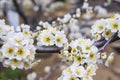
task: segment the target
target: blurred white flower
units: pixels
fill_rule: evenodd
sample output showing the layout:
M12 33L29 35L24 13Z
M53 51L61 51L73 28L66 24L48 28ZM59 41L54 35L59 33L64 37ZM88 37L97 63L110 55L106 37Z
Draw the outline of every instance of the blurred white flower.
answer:
M35 80L37 76L37 73L35 72L31 72L33 73L29 73L27 76L27 80Z
M97 70L96 65L91 64L91 66L90 64L87 68L87 75L91 76L96 75L96 68Z
M44 71L45 72L47 73L50 72L51 68L50 66L45 66Z
M63 80L79 80L79 78L77 78L73 75L69 74L69 75L63 77Z
M87 9L89 7L89 3L88 2L84 2L82 6L82 9Z
M105 67L106 65L108 67L110 63L112 63L114 59L114 53L112 52L108 57L105 63Z
M96 6L95 6L94 10L96 11L98 16L100 17L104 17L108 14L107 9L104 8L98 5Z
M0 20L0 37L6 34L7 32L7 26L5 25L5 21L4 20Z

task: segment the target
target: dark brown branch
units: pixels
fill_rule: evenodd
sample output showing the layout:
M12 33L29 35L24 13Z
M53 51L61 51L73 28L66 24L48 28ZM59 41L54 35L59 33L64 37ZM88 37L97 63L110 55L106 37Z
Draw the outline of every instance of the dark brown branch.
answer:
M42 10L41 5L38 5L38 9L39 8L35 15L32 17L32 22L31 20L32 26L31 30L32 29L33 31L36 27L36 25L37 27L40 20L40 17L42 13Z
M38 6L38 11L36 11L36 14L32 17L27 16L24 11L22 5L17 2L17 0L13 0L14 6L15 6L17 11L19 14L23 19L25 24L29 24L30 25L31 23L32 27L31 30L35 29L36 25L37 27L40 19L40 16L42 12L41 9L41 5L37 5L37 3L33 0L31 0L35 6Z
M38 4L34 1L36 0L31 0L31 2L35 5L36 5Z
M28 21L29 19L23 10L22 5L17 2L17 0L13 0L14 6L15 6L17 11L19 14L23 19L26 25L27 24L30 23Z
M56 47L57 46L49 47L45 47L39 46L41 47L36 46L36 52L39 53L59 53L62 48Z

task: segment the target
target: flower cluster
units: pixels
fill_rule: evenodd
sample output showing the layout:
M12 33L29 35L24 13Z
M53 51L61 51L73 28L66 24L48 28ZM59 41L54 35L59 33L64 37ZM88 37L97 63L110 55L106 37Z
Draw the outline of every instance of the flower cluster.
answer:
M65 45L63 50L61 52L62 56L66 58L66 59L70 61L75 61L73 60L77 61L77 58L81 58L81 59L80 63L81 62L83 62L81 61L85 59L82 59L82 57L84 57L89 56L90 58L90 54L94 55L93 54L95 55L98 51L98 48L97 47L93 45L94 41L92 41L89 39L85 39L79 38L81 39L78 39L74 41L73 41L69 44L67 44ZM89 61L95 63L94 61L96 61L97 57L98 56L94 56L94 59L90 59L93 61Z
M57 21L60 21L58 22L64 24L68 22L73 18L79 18L81 15L81 11L78 7L73 15L69 14L69 13L64 15L63 18L57 18Z
M78 19L81 15L81 10L78 8L77 8L74 14L69 14L69 13L64 15L64 16L60 18L59 16L57 19L57 20L50 22L50 23L46 21L46 22L41 21L39 22L39 26L37 26L36 31L39 31L38 34L39 34L40 30L49 29L47 28L55 27L59 30L62 30L66 33L64 34L68 36L66 37L70 40L79 39L77 38L82 37L81 33L79 28L81 28L79 26Z
M96 21L92 27L92 30L91 31L93 35L95 38L95 40L100 40L101 38L105 38L107 41L114 33L118 32L118 37L120 37L120 15L119 14L115 14L115 16L111 18L105 19L101 19Z
M63 31L60 31L55 28L49 27L51 28L46 29L42 31L41 30L41 34L40 32L37 38L37 42L38 40L37 45L40 46L51 46L55 45L59 47L62 47L67 41L67 39Z
M74 19L80 17L81 11L80 13L80 9L77 9L75 13L76 14L70 15L71 14L67 14L62 18L58 18L56 22L52 24L50 24L47 22L42 22L42 21L39 23L40 27L37 27L37 35L31 31L30 30L30 26L24 24L17 27L11 26L5 24L4 20L1 20L0 23L0 39L4 42L0 43L2 44L2 46L0 50L0 61L4 63L2 64L6 67L11 67L13 69L20 68L18 69L23 69L23 68L27 69L33 66L36 62L34 62L35 58L35 50L33 37L34 39L36 35L37 37L37 45L40 46L54 46L54 45L58 47L63 47L64 44L67 43L67 39L63 31L58 31L61 30L61 27L60 26L62 26L63 29L65 25L66 26L70 26L67 28L70 28L70 31L76 34L75 32L78 32L79 34L79 29L77 25L77 21L78 20ZM55 28L52 28L52 26L55 27L54 25L56 25L57 26L56 24L59 24L58 27L60 27L60 28L59 29ZM71 26L76 26L76 28L76 29L71 28ZM78 33L77 36L79 35ZM44 29L41 29L42 28Z
M57 22L55 23L54 24L54 25L59 24L58 27L64 31L67 36L68 34L68 38L71 42L71 40L78 39L80 37L82 37L82 35L80 31L80 27L78 21L78 19L81 15L81 10L78 8L77 8L74 14L66 14L62 17L64 18L57 18Z
M65 29L64 27L64 31L68 32L65 30L68 30L69 34L68 36L69 40L73 40L77 39L81 37L83 37L81 30L80 32L80 27L78 21L79 20L77 20L73 18L73 19L70 20L69 24L67 24L67 28L69 29ZM84 37L86 37L85 35Z
M58 80L93 80L92 78L95 74L96 76L96 71L98 68L97 63L101 63L106 60L105 65L108 66L111 61L112 63L113 57L113 52L108 58L106 54L107 53L98 53L98 48L95 46L93 44L94 41L92 41L89 39L79 39L74 41L73 41L69 44L65 45L63 50L61 52L61 56L67 60L73 63L72 64L72 65L67 68L62 72L62 76L59 77Z
M8 29L6 28L8 31L8 33L4 36L2 36L3 43L1 44L3 44L0 50L0 59L3 64L4 67L11 67L13 69L19 68L20 69L27 69L31 68L35 63L36 65L35 56L36 52L34 51L36 50L33 44L34 42L33 37L34 37L32 32L30 30L30 26L26 25L20 25L22 26L18 26L15 31L12 27L9 26Z

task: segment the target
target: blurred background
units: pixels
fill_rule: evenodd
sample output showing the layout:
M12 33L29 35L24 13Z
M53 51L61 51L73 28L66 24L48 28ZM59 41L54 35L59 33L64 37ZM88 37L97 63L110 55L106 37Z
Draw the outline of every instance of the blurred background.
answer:
M76 8L80 8L82 12L81 11L82 14L80 18L79 19L79 24L80 34L77 35L85 36L87 38L91 38L90 31L91 26L94 22L96 20L101 18L105 18L113 16L116 13L120 13L120 0L75 0L0 0L0 19L5 19L5 22L8 24L16 27L20 25L21 24L27 24L31 26L31 30L34 30L38 25L39 27L39 21L47 21L50 23L55 20L58 18L56 17L63 17L64 15L65 14L70 13L73 14ZM42 80L42 78L46 76L48 78L45 80L57 80L57 79L61 74L62 70L66 68L69 64L69 63L61 61L61 59L58 53L37 53L36 57L41 59L41 62L37 65L32 68L33 69L27 70L21 70L15 69L17 70L12 70L8 68L3 68L1 64L0 65L0 80ZM97 74L94 78L94 80L120 80L120 41L118 41L111 44L106 48L106 52L110 53L111 52L113 51L116 52L114 62L107 68L103 65L99 65L99 70L98 68ZM93 12L87 13L86 8L89 7L88 11L89 10L93 10L91 11ZM72 35L68 34L66 35L70 35L70 39Z

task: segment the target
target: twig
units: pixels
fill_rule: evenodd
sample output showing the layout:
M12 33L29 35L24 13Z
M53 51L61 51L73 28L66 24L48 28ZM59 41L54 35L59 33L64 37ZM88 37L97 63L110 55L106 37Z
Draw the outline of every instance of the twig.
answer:
M95 41L94 44L97 48L99 48L103 46L107 41L105 39L101 41Z
M111 38L109 38L106 42L105 40L105 44L99 49L99 52L103 52L107 45L112 42L113 39L116 38L116 37L118 33L114 33L116 34L113 34Z
M36 0L31 0L31 2L35 5L36 5L38 4L34 1Z

